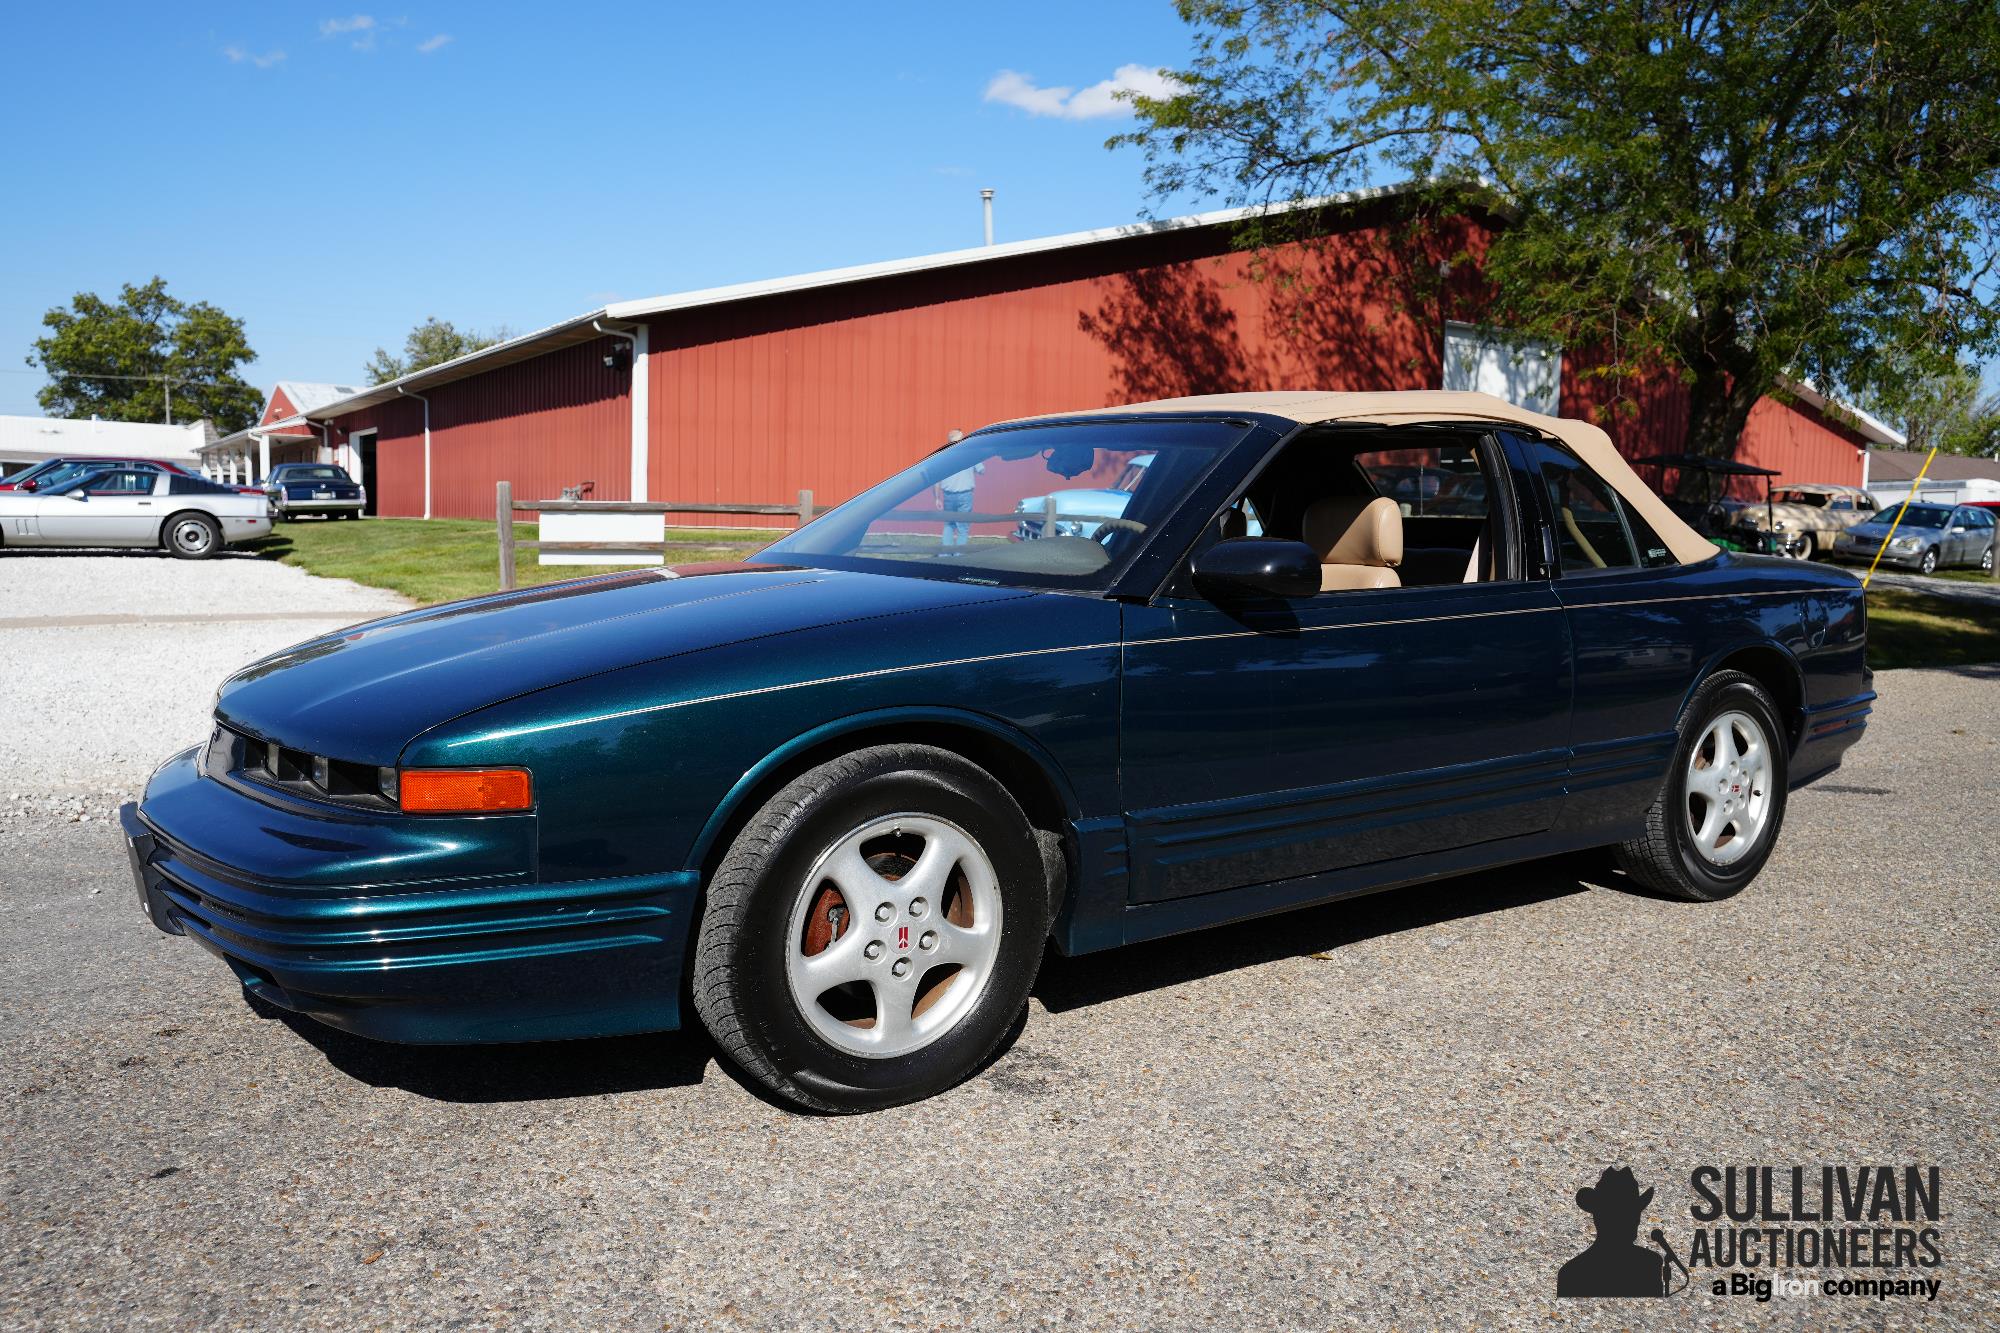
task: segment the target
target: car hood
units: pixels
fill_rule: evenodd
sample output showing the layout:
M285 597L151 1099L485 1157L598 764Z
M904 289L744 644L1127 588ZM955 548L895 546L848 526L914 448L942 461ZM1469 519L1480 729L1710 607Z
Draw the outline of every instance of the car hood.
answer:
M1855 525L1847 530L1855 539L1872 539L1879 542L1883 538L1889 535L1890 525L1884 522L1867 522ZM1935 533L1940 530L1904 524L1896 529L1897 537L1917 536L1926 532Z
M393 764L408 741L430 727L501 701L622 667L838 623L1031 596L1027 590L981 587L927 579L771 565L730 564L608 575L422 609L309 640L239 670L217 692L217 716L229 724L298 749L364 763Z

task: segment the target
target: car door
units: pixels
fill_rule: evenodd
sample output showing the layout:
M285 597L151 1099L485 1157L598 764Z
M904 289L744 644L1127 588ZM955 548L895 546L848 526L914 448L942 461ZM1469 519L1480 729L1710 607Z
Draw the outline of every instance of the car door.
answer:
M1976 563L1978 555L1975 545L1979 540L1979 535L1970 518L1970 511L1963 507L1956 507L1948 518L1945 548L1941 556L1941 565L1954 566Z
M162 513L154 493L163 487L164 474L152 469L124 468L97 474L80 486L46 498L39 517L45 544L71 546L118 546L151 545L156 542Z
M1560 810L1570 702L1569 650L1560 609L1547 583L1518 578L1519 560L1509 559L1515 576L1487 582L1333 592L1257 605L1221 605L1195 591L1184 565L1163 594L1125 611L1121 724L1121 774L1132 903L1154 902L1310 875L1547 830Z
M1744 595L1726 560L1681 564L1650 526L1608 484L1557 442L1509 435L1519 492L1533 497L1546 538L1545 559L1573 644L1575 681L1570 772L1561 831L1566 841L1622 838L1653 801L1676 746L1679 709L1700 676L1719 654L1735 648L1802 643L1808 635L1803 597L1787 592Z

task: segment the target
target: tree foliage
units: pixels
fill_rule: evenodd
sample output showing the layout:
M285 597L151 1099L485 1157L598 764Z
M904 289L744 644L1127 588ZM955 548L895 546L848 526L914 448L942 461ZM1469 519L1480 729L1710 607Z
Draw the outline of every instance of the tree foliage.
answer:
M1912 380L1893 400L1877 403L1878 410L1901 427L1912 450L1925 451L1935 447L1946 453L1990 457L2000 455L2000 393L1984 393L1977 370L1962 365L1945 374Z
M364 371L371 384L379 384L458 358L505 340L510 333L503 327L488 335L460 330L450 322L431 316L411 330L405 339L402 356L393 355L379 346Z
M1431 204L1489 200L1505 221L1483 260L1490 303L1480 317L1592 351L1590 372L1620 385L1670 366L1690 387L1689 447L1715 456L1731 452L1754 401L1794 377L1862 397L1894 396L2000 344L1994 261L2000 206L2000 6L1989 0L1639 0L1614 6L1567 0L1178 0L1197 49L1173 96L1134 99L1140 127L1111 141L1139 146L1156 194L1222 193L1240 204L1304 199L1383 179L1410 178Z
M224 434L254 423L261 409L261 395L238 374L238 367L255 357L245 338L243 322L205 302L185 303L168 294L166 281L156 276L142 286L124 285L116 304L88 291L77 294L70 306L48 309L41 323L50 332L35 341L27 364L41 368L51 381L38 392L38 403L52 416L143 422L166 422L170 393L173 421L188 422L207 416Z

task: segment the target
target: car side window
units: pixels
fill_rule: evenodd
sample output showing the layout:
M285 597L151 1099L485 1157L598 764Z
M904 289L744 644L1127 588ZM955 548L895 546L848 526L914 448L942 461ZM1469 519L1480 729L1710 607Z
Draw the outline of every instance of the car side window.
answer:
M1554 529L1561 570L1565 573L1586 573L1600 570L1637 567L1640 562L1614 492L1571 455L1544 448L1540 461L1540 473Z
M1840 511L1852 511L1855 507L1853 502L1849 497L1839 496L1833 498L1828 506L1831 510Z
M120 470L105 474L89 484L88 491L95 495L132 495L151 494L157 481L157 473L132 470Z

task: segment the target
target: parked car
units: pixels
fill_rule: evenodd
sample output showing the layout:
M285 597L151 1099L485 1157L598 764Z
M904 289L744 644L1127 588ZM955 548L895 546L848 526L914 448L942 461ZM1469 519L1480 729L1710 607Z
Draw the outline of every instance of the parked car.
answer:
M1799 558L1827 557L1835 553L1838 533L1874 517L1877 507L1874 497L1861 488L1834 484L1795 484L1772 489L1768 503L1727 501L1734 523L1752 530L1776 533L1780 552Z
M0 545L10 549L29 547L162 547L176 557L193 559L217 556L229 544L269 536L270 527L262 495L182 473L122 464L56 475L38 490L0 493Z
M1844 561L1871 562L1882 549L1881 563L1929 574L1942 567L1972 565L1990 572L1994 558L1996 535L1996 514L1979 505L1908 504L1890 507L1840 534L1834 555Z
M93 469L116 467L165 472L182 476L199 477L197 473L179 464L165 460L104 456L62 456L45 460L21 472L0 480L0 492L16 490L34 492ZM232 487L228 488L247 494L262 494L261 488L253 486Z
M1135 458L1126 463L1113 486L1101 488L1066 488L1022 499L1017 503L1015 512L1021 516L1014 535L1016 540L1038 540L1045 536L1076 536L1095 538L1108 520L1120 519L1154 457L1148 455ZM1052 532L1046 517L1052 510L1056 516Z
M802 1107L857 1112L929 1096L980 1069L1020 1017L1046 943L1075 955L1528 858L1611 845L1628 875L1655 890L1703 902L1742 891L1772 854L1790 790L1832 771L1863 731L1872 699L1859 582L1843 570L1725 553L1678 521L1591 424L1538 416L1482 394L1226 394L987 427L863 493L740 563L618 573L432 607L314 638L243 669L220 687L210 739L167 760L122 817L139 899L154 925L219 955L253 996L367 1037L406 1042L512 1042L672 1029L697 1016L747 1077ZM1029 494L1150 456L1114 527L1023 542L953 542L932 489L970 469L992 496ZM1481 473L1446 513L1405 516L1372 476L1415 459ZM1405 544L1454 557L1408 564ZM1253 508L1266 535L1236 536Z
M279 521L313 515L347 519L359 518L365 505L365 491L340 466L322 463L284 463L273 467L265 486L274 516Z

